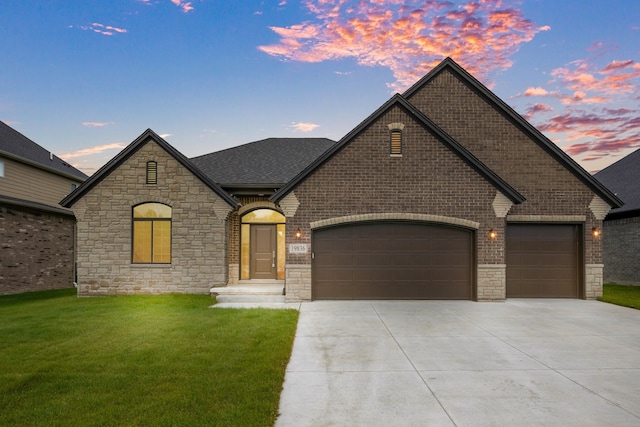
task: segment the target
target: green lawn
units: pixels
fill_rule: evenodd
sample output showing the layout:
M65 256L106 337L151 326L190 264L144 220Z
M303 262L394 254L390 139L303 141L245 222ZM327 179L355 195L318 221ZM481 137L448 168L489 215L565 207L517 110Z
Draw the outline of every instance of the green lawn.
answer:
M628 286L613 284L605 284L603 288L603 296L599 300L623 306L640 309L640 286Z
M0 426L136 426L140 425L159 426L272 426L275 420L286 366L290 356L298 315L296 310L240 310L207 308L214 301L210 296L193 295L135 296L76 298L74 289L0 297Z

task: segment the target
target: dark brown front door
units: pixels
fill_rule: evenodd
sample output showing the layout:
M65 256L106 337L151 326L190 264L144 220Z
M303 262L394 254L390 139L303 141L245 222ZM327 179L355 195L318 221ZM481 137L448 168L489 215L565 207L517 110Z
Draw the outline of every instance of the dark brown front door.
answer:
M509 224L507 228L506 243L506 296L510 298L519 297L576 298L580 296L581 275L580 271L582 263L580 238L581 226L577 225L553 224Z
M312 249L314 254L312 269L312 293L314 299L472 299L474 258L473 247L473 231L420 223L371 222L321 229L313 233Z
M251 279L276 279L276 225L263 225L251 224Z

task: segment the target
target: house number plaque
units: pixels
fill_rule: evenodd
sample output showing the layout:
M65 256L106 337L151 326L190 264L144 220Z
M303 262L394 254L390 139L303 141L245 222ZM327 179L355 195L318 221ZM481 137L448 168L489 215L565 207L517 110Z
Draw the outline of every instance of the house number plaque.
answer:
M306 244L289 244L289 253L294 254L306 254L308 251L308 245Z

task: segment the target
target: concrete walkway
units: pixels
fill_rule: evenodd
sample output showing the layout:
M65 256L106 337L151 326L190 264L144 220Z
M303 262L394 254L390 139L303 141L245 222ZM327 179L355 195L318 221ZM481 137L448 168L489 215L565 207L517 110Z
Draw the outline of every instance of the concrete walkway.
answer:
M288 366L276 426L640 426L640 311L594 301L533 299L529 300L510 300L505 303L479 303L467 301L347 301L335 302L319 301L302 304L292 356Z

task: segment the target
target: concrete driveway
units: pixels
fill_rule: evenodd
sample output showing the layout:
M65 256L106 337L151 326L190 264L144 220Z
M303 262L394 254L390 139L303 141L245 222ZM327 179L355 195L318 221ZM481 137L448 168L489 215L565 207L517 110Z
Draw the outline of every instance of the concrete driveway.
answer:
M479 303L467 301L319 301L301 304L299 321L292 356L288 366L276 426L586 426L640 426L640 311L594 301L533 299L529 300L510 300L505 303Z

